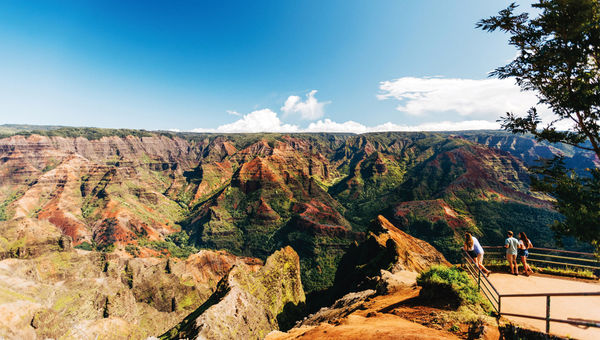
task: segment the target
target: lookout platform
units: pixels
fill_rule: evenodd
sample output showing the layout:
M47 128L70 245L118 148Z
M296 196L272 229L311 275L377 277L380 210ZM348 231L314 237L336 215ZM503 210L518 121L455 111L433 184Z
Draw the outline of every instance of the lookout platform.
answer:
M600 292L600 283L596 282L544 275L533 275L528 277L523 275L516 276L506 273L494 273L490 275L489 280L500 294L572 293L581 292ZM600 320L600 296L551 296L550 312L552 318L571 320ZM508 313L546 317L546 296L535 296L531 297L502 297L502 313ZM550 333L561 336L566 336L579 339L600 339L600 328L578 326L562 323L552 322L550 326ZM546 321L510 316L504 316L516 324L544 332L546 327Z

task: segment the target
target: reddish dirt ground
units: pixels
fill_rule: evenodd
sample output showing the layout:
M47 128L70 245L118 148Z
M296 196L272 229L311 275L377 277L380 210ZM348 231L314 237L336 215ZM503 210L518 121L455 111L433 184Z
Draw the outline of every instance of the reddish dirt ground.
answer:
M282 333L267 337L268 340L283 339L359 339L363 340L372 339L459 339L456 336L450 333L429 328L396 316L388 314L376 315L372 317L367 317L353 314L342 320L339 324L333 324L323 323L316 327L306 327L295 329L289 333Z
M322 323L316 326L304 326L292 329L287 333L280 332L271 334L266 338L270 340L297 339L358 339L362 340L373 339L455 339L466 338L467 327L462 327L454 333L443 329L450 326L438 324L438 319L443 310L420 305L416 298L419 293L419 288L407 288L388 295L379 296L365 302L363 307L345 317L340 319Z

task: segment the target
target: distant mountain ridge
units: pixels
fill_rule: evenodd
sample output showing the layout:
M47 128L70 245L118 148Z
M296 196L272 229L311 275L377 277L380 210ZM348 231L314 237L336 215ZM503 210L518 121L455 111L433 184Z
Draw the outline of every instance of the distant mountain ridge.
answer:
M463 132L457 134L469 140L505 151L510 153L514 156L523 160L527 166L536 165L536 161L540 158L550 159L558 155L564 156L566 166L575 170L580 173L587 168L600 167L600 161L592 151L578 149L570 145L559 143L542 143L538 142L530 135L516 135L505 132L496 132L482 131L480 132Z
M498 130L467 130L465 131L443 131L435 132L445 135L457 135L469 140L508 152L514 156L523 160L527 166L534 165L539 158L551 158L557 155L564 155L567 166L579 172L582 169L600 166L600 161L592 152L575 148L570 145L559 143L537 142L531 134L516 135L509 132ZM54 125L1 124L0 129L0 137L9 137L16 134L24 135L37 134L52 136L77 137L81 136L90 139L96 139L105 136L124 136L128 135L147 136L157 135L177 136L187 139L194 139L200 136L213 135L215 134L167 131L154 131L127 129L117 129L82 127L74 127ZM315 135L324 134L343 136L353 136L357 134L347 133L314 133ZM311 135L306 133L299 133L296 135ZM229 134L233 136L242 134Z

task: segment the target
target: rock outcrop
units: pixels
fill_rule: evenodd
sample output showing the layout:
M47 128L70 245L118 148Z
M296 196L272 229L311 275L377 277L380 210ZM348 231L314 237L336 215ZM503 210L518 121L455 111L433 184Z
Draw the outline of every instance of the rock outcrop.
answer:
M208 301L187 317L184 321L161 337L167 339L178 338L201 339L263 339L270 331L289 326L303 306L305 301L305 297L300 278L299 257L291 247L286 247L271 255L261 269L254 273L244 264L237 264L220 282L217 289Z
M320 310L315 313L309 315L302 320L297 322L294 328L305 326L315 326L325 322L330 322L334 320L338 320L348 316L358 310L364 309L365 303L367 300L373 298L378 293L374 290L369 289L362 291L349 293L338 299L330 306L321 308Z
M427 242L413 237L398 229L381 215L372 222L365 241L353 245L342 259L335 279L334 290L338 296L350 291L377 288L377 284L381 279L382 271L388 271L394 274L402 271L415 272L421 272L434 265L450 265L443 255Z
M336 286L328 293L335 294L349 290L353 291L346 294L329 306L323 308L297 322L295 326L285 332L273 331L267 335L266 340L317 339L329 338L362 340L369 339L446 339L471 338L471 328L477 326L488 330L493 339L499 339L494 320L483 314L473 314L469 317L460 316L464 311L458 312L441 308L427 304L425 300L419 299L421 288L417 284L418 273L434 265L449 265L442 255L426 242L410 236L398 229L380 215L373 221L366 240L352 248L342 261L336 280ZM377 290L370 289L358 290L370 286L376 286ZM379 273L378 277L368 277Z
M370 236L372 236L374 241L383 249L388 249L389 253L393 254L395 260L391 269L392 273L402 270L421 272L436 264L450 265L443 255L431 245L424 241L411 236L400 230L382 216L380 214L373 222Z
M72 250L72 243L70 237L62 234L55 226L46 221L39 221L28 218L18 218L10 221L0 222L0 260L8 258L29 258L38 256L45 253L60 251L67 251Z

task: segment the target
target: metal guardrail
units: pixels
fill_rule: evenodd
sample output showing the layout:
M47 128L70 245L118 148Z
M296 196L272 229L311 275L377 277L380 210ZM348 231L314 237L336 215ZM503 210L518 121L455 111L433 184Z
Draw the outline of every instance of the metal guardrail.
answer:
M492 306L499 315L501 308L501 301L500 297L501 295L496 289L485 274L483 274L481 270L475 266L473 261L471 257L464 251L463 257L466 270L476 281L479 289L484 295L492 305Z
M551 297L565 297L570 296L574 297L589 296L600 296L600 292L544 293L518 294L500 294L482 271L474 265L473 260L468 253L463 252L464 266L467 272L477 283L479 291L486 297L493 307L497 314L498 318L502 316L509 316L527 318L531 319L542 320L546 322L546 333L550 332L550 322L565 323L577 326L588 327L595 327L600 328L600 321L593 320L571 319L559 319L551 317ZM545 317L504 312L502 312L502 298L512 298L514 297L546 297L546 313Z
M600 272L600 258L593 253L589 253L563 250L544 248L530 248L529 253L528 262L539 263L552 267L560 266L561 267L568 267L592 270L595 272ZM504 247L498 246L484 246L483 249L486 250L486 255L492 255L492 259L497 259L504 260ZM564 256L565 254L570 255L577 255L577 257L571 256Z

